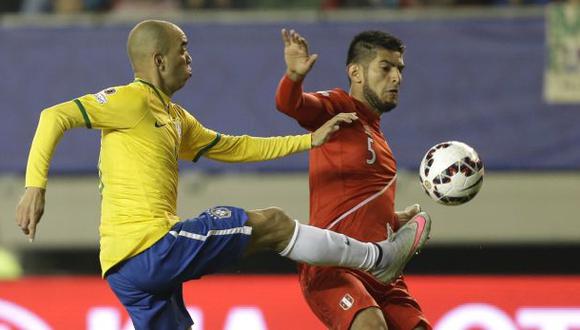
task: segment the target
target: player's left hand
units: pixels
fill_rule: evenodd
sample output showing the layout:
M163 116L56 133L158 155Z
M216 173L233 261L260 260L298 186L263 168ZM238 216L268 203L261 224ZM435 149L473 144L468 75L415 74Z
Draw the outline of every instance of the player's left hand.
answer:
M307 40L294 30L282 29L281 33L284 44L284 56L287 67L287 75L291 80L296 81L303 79L306 74L311 70L318 57L318 54L310 54Z
M311 134L312 143L312 147L318 147L328 141L334 132L338 131L340 129L340 125L345 123L349 124L359 119L353 111L352 113L340 113L329 120L319 128Z
M404 225L417 214L421 212L421 208L419 204L414 204L409 206L408 206L403 210L405 211L399 211L395 212L398 218L401 227L402 226Z

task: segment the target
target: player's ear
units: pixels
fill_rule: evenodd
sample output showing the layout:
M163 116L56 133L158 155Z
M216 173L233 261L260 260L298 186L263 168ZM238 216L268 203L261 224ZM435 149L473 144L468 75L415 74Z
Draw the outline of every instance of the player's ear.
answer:
M163 70L165 69L165 65L163 56L160 54L158 53L154 55L154 61L155 65L158 69Z
M362 68L360 64L352 63L347 66L347 72L348 76L350 79L351 83L362 83L363 79L362 74Z

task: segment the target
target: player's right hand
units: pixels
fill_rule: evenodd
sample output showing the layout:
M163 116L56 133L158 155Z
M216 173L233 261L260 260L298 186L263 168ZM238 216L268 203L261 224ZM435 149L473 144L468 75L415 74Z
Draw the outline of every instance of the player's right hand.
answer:
M34 239L37 225L39 222L44 212L45 198L45 189L34 187L28 187L22 197L16 209L16 220L17 224L23 232L28 237L31 243Z
M293 30L282 29L281 31L282 39L284 43L284 56L287 67L287 71L286 73L291 80L296 81L303 78L310 70L314 64L318 56L317 54L310 55L306 39Z
M399 221L401 227L404 225L416 215L420 212L422 211L421 206L418 204L415 204L408 206L402 211L397 211L395 212Z
M350 124L358 119L357 114L353 112L351 113L340 113L329 120L315 131L312 134L312 147L316 147L320 146L329 140L333 133L339 130L341 124L346 123Z

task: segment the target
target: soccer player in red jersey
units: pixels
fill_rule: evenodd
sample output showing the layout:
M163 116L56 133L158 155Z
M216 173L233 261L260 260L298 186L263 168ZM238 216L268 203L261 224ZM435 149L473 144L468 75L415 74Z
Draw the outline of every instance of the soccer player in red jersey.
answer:
M418 215L420 211L419 204L408 207L402 212L396 212L394 206L397 172L395 159L380 126L380 116L396 107L402 78L404 45L398 38L380 31L366 31L357 35L350 44L347 61L347 72L350 83L349 93L339 88L313 93L303 93L302 82L317 58L317 54L309 54L307 40L293 30L288 31L284 29L282 33L287 70L278 87L276 98L277 109L293 118L304 128L312 132L337 113L355 112L359 118L358 122L340 131L324 146L310 151L309 169L310 195L310 217L311 225L335 231L363 241L374 241L385 239L390 233L388 227L395 230ZM330 329L377 329L424 330L431 329L418 304L408 291L403 277L399 277L389 284L382 284L363 272L336 267L324 268L300 263L299 269L300 283L306 300L319 319Z

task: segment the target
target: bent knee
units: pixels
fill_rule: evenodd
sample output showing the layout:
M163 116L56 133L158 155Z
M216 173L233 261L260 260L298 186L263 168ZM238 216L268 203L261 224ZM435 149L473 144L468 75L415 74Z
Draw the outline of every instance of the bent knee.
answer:
M250 245L251 253L257 250L270 249L280 252L287 246L294 232L295 223L289 215L285 211L278 207L269 207L269 208L247 211L248 217L247 225L252 226L252 237Z
M269 227L293 227L293 221L290 216L286 214L284 210L278 207L269 207L267 208L247 211L247 212L249 218L248 225L253 226L270 228Z
M262 209L253 210L250 212L257 212L262 214L267 217L284 219L283 218L291 219L290 218L282 208L276 206L273 206Z

